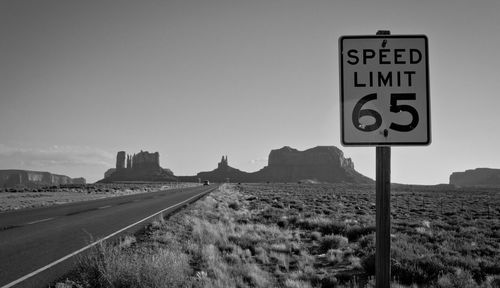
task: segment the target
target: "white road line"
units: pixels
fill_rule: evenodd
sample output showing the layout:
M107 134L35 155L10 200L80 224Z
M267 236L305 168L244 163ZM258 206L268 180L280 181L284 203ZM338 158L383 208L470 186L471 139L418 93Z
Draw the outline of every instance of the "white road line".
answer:
M2 288L8 288L13 286L45 270L78 254L116 235L154 216L174 207L181 205L189 201L194 198L198 197L203 193L199 193L185 200L174 205L168 207L157 212L138 221L110 234L103 238L88 245L65 256L55 261L32 272L20 278L1 287ZM206 193L207 191L202 192Z
M30 222L29 222L24 225L29 225L38 223L52 220L53 219L55 218L53 217L49 218L47 218L43 219Z
M96 209L105 209L113 206L111 205L107 205L105 206L99 207Z

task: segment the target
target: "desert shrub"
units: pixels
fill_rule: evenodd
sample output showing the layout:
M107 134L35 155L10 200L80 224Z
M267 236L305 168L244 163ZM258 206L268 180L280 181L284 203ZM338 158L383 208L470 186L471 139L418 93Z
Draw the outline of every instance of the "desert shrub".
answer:
M280 209L269 207L261 212L258 216L260 218L259 220L264 224L276 223L280 220L283 215L283 211Z
M321 232L324 234L336 234L345 235L346 229L345 225L341 223L330 222L332 223L327 223L327 224L320 227L319 227Z
M500 276L498 276L494 278L490 281L490 286L493 288L500 288Z
M255 254L257 244L259 244L259 243L262 239L256 235L250 234L246 234L242 235L230 235L228 238L229 241L239 246L243 249L248 249L253 253L251 254Z
M355 226L351 226L347 228L346 235L347 237L350 242L354 242L361 238L361 237L372 233L376 231L376 227L372 226L365 227Z
M308 266L303 269L299 273L295 273L295 277L292 278L298 280L299 280L309 284L314 287L321 287L321 282L323 278L322 276L318 274L312 266Z
M410 260L419 258L423 255L429 255L433 254L429 249L424 246L426 245L420 244L423 242L416 242L419 240L415 240L415 237L412 237L406 234L396 234L395 238L391 239L391 254L396 260L405 259Z
M179 241L175 235L171 232L169 231L160 230L152 232L149 236L151 240L159 243L167 245L165 246L170 246L179 245Z
M194 240L201 244L216 244L219 246L224 246L227 242L227 226L223 223L219 223L213 224L205 220L197 218L191 218L190 222L192 223L192 229L191 233Z
M241 205L237 202L232 202L227 206L230 208L234 210L239 210L240 206Z
M416 283L419 284L426 284L431 283L436 281L441 274L449 271L449 267L446 266L438 259L436 257L424 256L423 258L415 259L400 259L391 263L391 269L393 277L399 280L402 284L409 285Z
M106 243L102 243L91 249L89 253L79 258L77 271L79 275L79 282L85 287L176 287L181 286L187 283L191 269L189 265L188 256L179 250L162 249L134 252Z
M332 288L337 287L339 281L338 280L335 276L325 276L321 281L321 288Z
M68 279L67 279L63 282L59 282L55 284L55 288L83 288L83 286L78 283Z
M458 269L454 272L445 274L439 277L437 281L437 287L442 288L471 288L478 287L477 283L473 279L471 273L465 270Z
M500 275L500 262L487 261L485 260L479 263L480 270L485 272L484 273L491 275ZM499 260L500 260L500 259L496 259Z
M270 261L266 251L264 248L260 246L255 248L255 259L256 259L258 263L265 264L269 264Z
M286 207L282 204L283 203L278 202L275 202L270 206L275 208L282 209Z
M239 264L241 263L241 259L238 255L231 253L226 253L223 257L224 261L228 263L230 265L234 265Z
M271 245L270 250L273 251L282 253L286 253L290 252L291 249L284 243L276 243Z
M191 269L189 265L189 259L187 255L179 251L165 249L161 249L142 258L140 262L141 264L141 270L140 270L142 281L140 281L147 285L140 285L144 287L178 287L186 283L190 273L191 273Z
M312 288L311 284L308 282L301 280L287 279L284 284L284 287L287 288Z
M313 231L312 233L311 231L311 239L317 241L321 240L322 236L322 234L321 233L317 231Z
M215 287L234 287L238 285L245 287L241 275L238 277L231 272L231 267L238 267L242 264L236 265L224 261L216 246L209 244L199 248L200 252L197 263L201 270L196 275L196 282L193 283L193 287L202 288Z
M156 219L152 222L151 223L147 228L147 230L153 231L151 230L157 230L161 228L165 223L165 219L164 221L163 217L157 217L157 219Z
M476 269L478 266L477 260L476 262L475 259L470 256L448 256L445 261L448 265L453 266L460 268L464 270L472 270Z
M375 248L375 233L373 233L361 237L358 242L359 247L364 251L367 252L373 251Z
M350 264L354 269L361 268L362 268L361 263L361 259L359 257L355 256L352 256L352 255L348 257L348 260Z
M281 273L281 270L284 270L289 271L289 268L290 260L288 255L284 253L277 252L271 251L269 254L270 259L273 264L278 269L276 269L278 273Z
M334 265L341 262L342 261L344 257L344 253L339 249L331 249L327 251L326 254L327 259L330 264Z
M252 233L256 235L256 237L260 237L262 239L272 239L273 242L287 241L289 239L293 237L290 232L289 230L284 230L275 225L269 225L255 224L245 228L246 229L252 231Z
M278 227L283 228L287 228L289 224L288 219L286 217L282 217L277 223Z
M427 247L419 242L414 242L419 240L404 234L397 234L397 237L393 240L391 252L392 258L393 258L391 262L392 275L403 284L410 285L415 283L420 284L427 284L436 281L440 274L450 272L450 267L442 262L441 258L436 257Z
M375 252L368 254L361 259L361 265L362 267L368 275L375 275Z
M472 275L475 281L479 282L479 283L483 282L488 274L496 274L500 273L500 264L485 260L479 261L468 254L467 256L448 256L445 260L448 265L459 268L465 271L469 271Z
M287 218L288 220L289 225L297 225L297 222L301 221L300 220L299 216L295 215L292 215ZM500 239L500 236L499 237Z
M118 244L120 248L127 248L131 246L132 245L137 242L137 241L136 237L130 235L126 235L126 236L120 239L119 244Z
M237 274L239 275L243 275L243 280L251 286L249 287L270 287L271 282L270 282L268 273L261 269L255 264L251 264L247 263L240 268L238 269Z
M333 249L337 249L344 246L348 244L348 240L347 238L340 235L336 235L332 234L333 235L327 235L322 238L320 242L320 248L319 252L322 253L326 253L328 250Z
M292 253L296 255L298 255L302 253L302 251L301 244L300 244L296 242L291 242L289 243L288 243L291 254Z
M344 223L340 223L333 220L321 217L311 217L313 218L302 219L297 222L297 225L301 228L307 230L311 230L320 231L323 235L330 234L336 234L345 235L346 231L346 226Z

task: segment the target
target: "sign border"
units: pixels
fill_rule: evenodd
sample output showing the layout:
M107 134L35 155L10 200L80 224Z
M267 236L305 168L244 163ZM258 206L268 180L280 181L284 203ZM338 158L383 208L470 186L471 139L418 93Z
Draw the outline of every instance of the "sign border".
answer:
M339 37L339 63L340 71L339 75L340 79L340 115L341 119L340 123L341 127L341 142L342 146L428 146L431 142L431 118L430 101L429 60L428 37L423 34L417 34L413 35L347 35ZM426 75L427 120L427 141L423 142L349 142L345 142L344 119L344 93L343 56L343 39L383 39L385 38L389 39L391 38L396 39L409 38L413 39L418 38L424 38L425 53Z

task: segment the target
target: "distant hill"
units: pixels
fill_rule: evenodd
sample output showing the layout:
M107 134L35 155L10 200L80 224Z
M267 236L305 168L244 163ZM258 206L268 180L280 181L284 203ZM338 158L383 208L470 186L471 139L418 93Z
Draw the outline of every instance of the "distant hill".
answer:
M256 172L250 173L239 170L229 166L227 156L223 157L217 168L211 171L198 173L196 176L180 176L179 180L186 181L208 180L214 182L224 182L228 180L232 182L292 182L305 181L313 183L321 182L336 183L372 183L373 180L357 172L354 168L354 164L350 158L345 158L342 151L336 147L332 146L320 146L302 151L286 146L279 149L272 150L269 155L267 166Z
M87 181L83 178L73 178L63 175L59 175L41 171L37 171L21 170L12 169L10 170L0 170L0 187L7 188L25 186L23 187L42 186L58 185L75 184L85 184Z
M478 169L467 170L464 172L455 172L450 175L450 184L461 186L500 186L500 169L484 168L476 168Z

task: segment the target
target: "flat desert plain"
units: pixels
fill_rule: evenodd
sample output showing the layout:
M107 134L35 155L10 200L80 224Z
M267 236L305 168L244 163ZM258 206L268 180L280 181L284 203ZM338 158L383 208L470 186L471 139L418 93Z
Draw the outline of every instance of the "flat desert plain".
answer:
M158 184L90 184L72 188L47 187L14 189L13 188L0 192L0 211L18 210L18 209L42 207L73 202L83 201L113 197L141 193L152 192L160 190L190 187L199 184L189 183L162 183Z
M158 218L140 233L126 236L118 243L105 243L79 257L78 267L58 285L64 287L373 287L375 266L375 189L373 185L333 184L272 184L226 184L194 204L167 218ZM391 250L392 287L500 287L500 190L492 188L474 188L460 189L447 186L421 186L393 185L391 196L392 216Z

